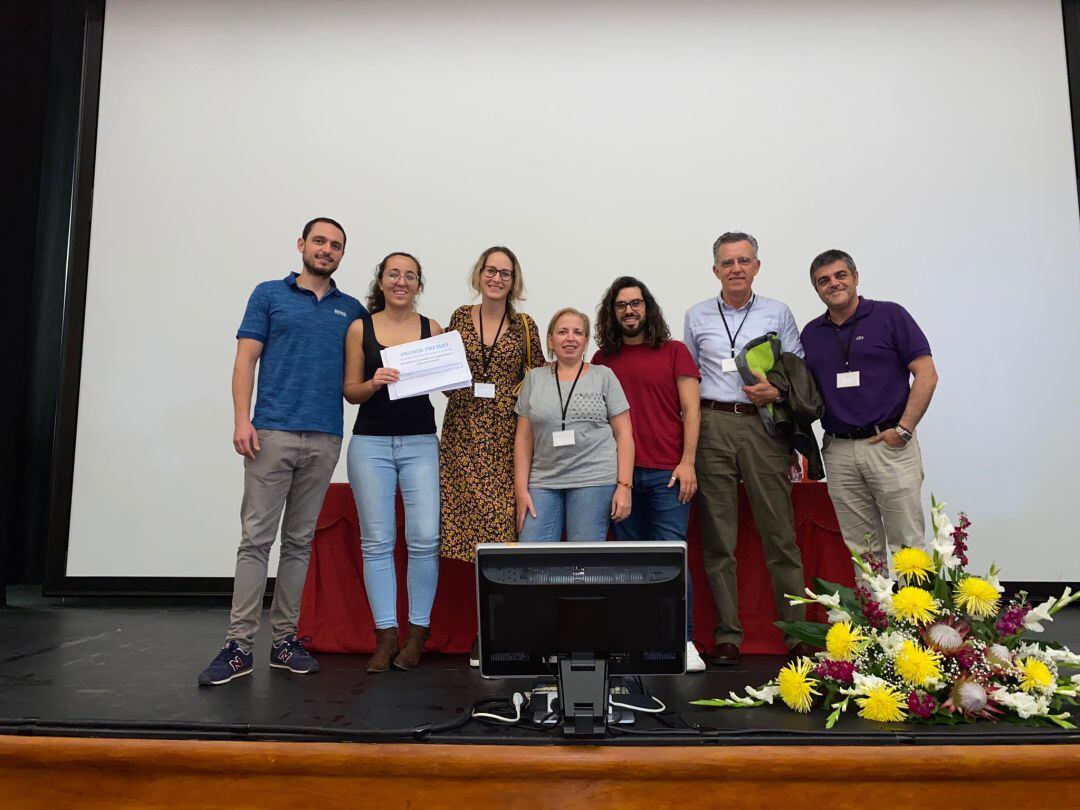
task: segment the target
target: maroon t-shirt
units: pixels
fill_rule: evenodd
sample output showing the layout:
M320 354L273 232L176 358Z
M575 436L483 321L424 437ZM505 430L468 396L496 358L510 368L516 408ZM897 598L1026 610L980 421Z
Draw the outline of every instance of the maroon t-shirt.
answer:
M624 345L617 354L607 355L597 351L591 360L592 364L608 366L615 374L629 402L635 448L635 466L651 469L672 469L681 461L683 448L683 427L677 381L678 377L692 377L700 380L700 373L685 344L680 341L669 340L656 349L642 345Z

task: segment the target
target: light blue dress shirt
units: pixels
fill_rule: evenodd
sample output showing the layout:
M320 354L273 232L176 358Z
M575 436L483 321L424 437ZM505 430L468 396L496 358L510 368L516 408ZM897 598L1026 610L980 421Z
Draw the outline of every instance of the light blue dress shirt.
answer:
M744 383L737 371L722 372L722 360L737 355L748 342L770 332L775 332L780 337L782 350L804 357L796 322L788 306L780 301L756 295L742 308L729 307L718 295L694 306L686 312L684 323L684 340L701 373L701 398L722 402L751 402L742 389ZM729 331L735 342L733 352ZM724 324L722 318L726 318L727 330Z

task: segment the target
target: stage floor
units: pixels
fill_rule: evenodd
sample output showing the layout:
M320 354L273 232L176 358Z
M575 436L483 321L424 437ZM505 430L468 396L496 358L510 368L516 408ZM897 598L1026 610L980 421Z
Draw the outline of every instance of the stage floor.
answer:
M483 680L462 655L427 655L418 671L367 675L363 655L320 655L321 673L307 677L268 668L269 638L265 626L257 640L254 674L215 688L197 688L196 677L220 646L227 617L227 605L155 600L45 600L26 589L8 589L9 606L0 609L0 734L146 738L522 744L567 743L558 731L486 725L474 720L447 732L438 729L461 718L477 700L509 697L531 685L528 680ZM960 724L954 727L873 724L857 718L853 709L832 731L823 730L824 714L801 716L777 706L746 710L698 708L689 704L694 699L721 696L771 678L783 660L776 656L745 656L739 666L680 676L644 678L649 689L679 715L641 716L635 726L610 733L603 744L847 745L1080 743L1080 732L1004 723ZM1058 615L1046 635L1077 649L1080 645L1080 609L1070 608Z

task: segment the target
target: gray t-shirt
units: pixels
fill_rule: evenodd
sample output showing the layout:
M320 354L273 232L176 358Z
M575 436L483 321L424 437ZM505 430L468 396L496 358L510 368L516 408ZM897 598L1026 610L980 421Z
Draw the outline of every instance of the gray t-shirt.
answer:
M629 410L629 404L618 380L610 368L588 364L578 381L567 409L565 429L574 431L575 445L554 447L553 433L562 429L561 406L552 365L533 369L525 381L518 398L515 412L531 421L534 443L529 485L538 488L559 489L616 484L617 478L617 458L615 442L609 418ZM566 403L572 382L561 382L562 400Z

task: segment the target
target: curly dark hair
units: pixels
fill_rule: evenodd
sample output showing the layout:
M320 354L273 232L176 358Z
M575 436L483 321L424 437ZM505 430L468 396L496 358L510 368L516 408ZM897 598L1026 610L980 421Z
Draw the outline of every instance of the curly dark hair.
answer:
M606 291L598 308L596 318L595 340L601 353L607 355L617 354L623 346L623 334L615 312L615 299L621 290L631 287L639 288L645 305L644 345L657 348L670 338L670 330L663 316L662 310L645 284L634 277L623 276L616 279Z

